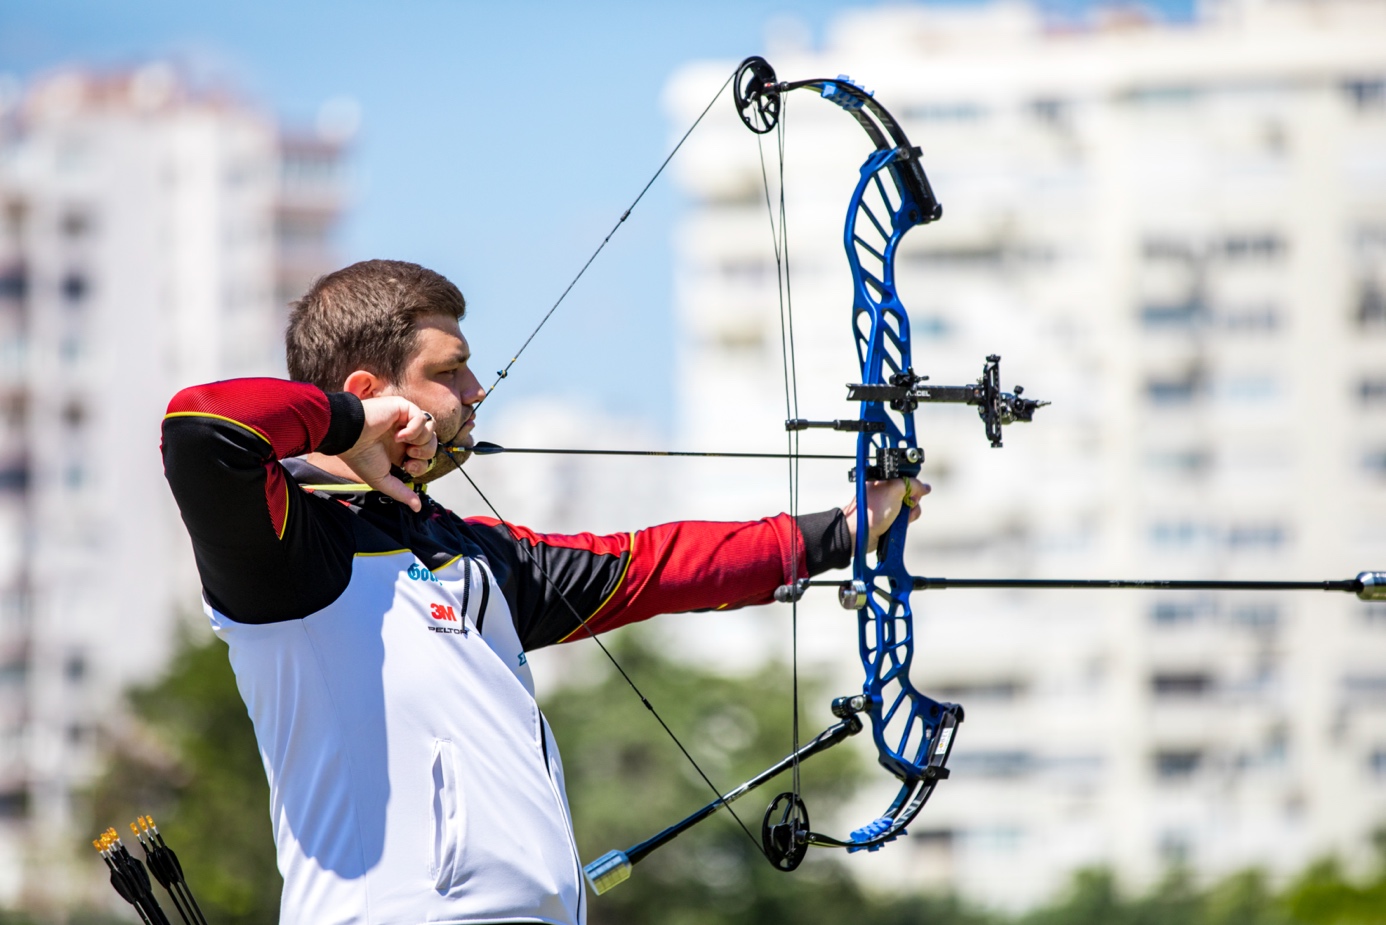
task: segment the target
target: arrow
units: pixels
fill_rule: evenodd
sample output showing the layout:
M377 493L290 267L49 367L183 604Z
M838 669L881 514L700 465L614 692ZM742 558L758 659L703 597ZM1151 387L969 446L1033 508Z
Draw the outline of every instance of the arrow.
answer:
M556 448L522 448L504 447L491 442L481 441L470 447L445 446L449 452L468 451L477 456L497 455L502 453L521 454L544 454L616 456L677 457L705 457L751 459L800 459L855 460L855 456L838 454L798 454L776 453L670 451L648 450L611 450Z

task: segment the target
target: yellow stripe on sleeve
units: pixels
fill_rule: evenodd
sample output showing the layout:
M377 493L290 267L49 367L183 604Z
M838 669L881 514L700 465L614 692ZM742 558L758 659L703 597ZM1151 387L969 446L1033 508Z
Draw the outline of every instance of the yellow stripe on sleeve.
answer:
M166 414L164 419L192 417L206 418L223 421L237 426L254 434L262 439L267 444L272 446L272 442L266 434L257 428L226 416L202 412L186 411L184 412L171 412Z
M629 553L621 573L611 592L606 596L595 610L577 627L558 641L560 644L569 640L577 633L585 628L590 620L598 614L615 595L622 586L628 573L634 554L635 541L636 533L630 532L630 544Z

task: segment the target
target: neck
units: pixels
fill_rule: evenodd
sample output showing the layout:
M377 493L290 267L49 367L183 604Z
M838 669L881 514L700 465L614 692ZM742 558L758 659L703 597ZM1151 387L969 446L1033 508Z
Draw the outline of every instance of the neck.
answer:
M336 456L330 456L315 452L304 455L304 460L316 468L335 476L343 478L353 482L360 482L360 477Z

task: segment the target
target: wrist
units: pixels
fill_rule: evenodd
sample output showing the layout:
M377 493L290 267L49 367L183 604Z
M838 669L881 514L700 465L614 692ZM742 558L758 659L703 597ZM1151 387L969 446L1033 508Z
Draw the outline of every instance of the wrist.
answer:
M327 432L315 450L325 456L334 456L352 449L359 440L365 425L365 414L361 399L349 392L326 393L330 411L330 420Z

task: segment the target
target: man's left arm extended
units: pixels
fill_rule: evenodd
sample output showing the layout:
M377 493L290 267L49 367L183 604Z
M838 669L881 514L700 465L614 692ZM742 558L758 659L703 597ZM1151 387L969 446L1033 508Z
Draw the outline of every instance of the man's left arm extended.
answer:
M794 579L849 565L853 549L849 530L841 509L795 517L784 514L749 522L678 521L630 533L599 536L542 534L487 518L466 519L485 547L510 605L523 646L533 649L606 631L664 613L732 609L771 602L776 588Z

